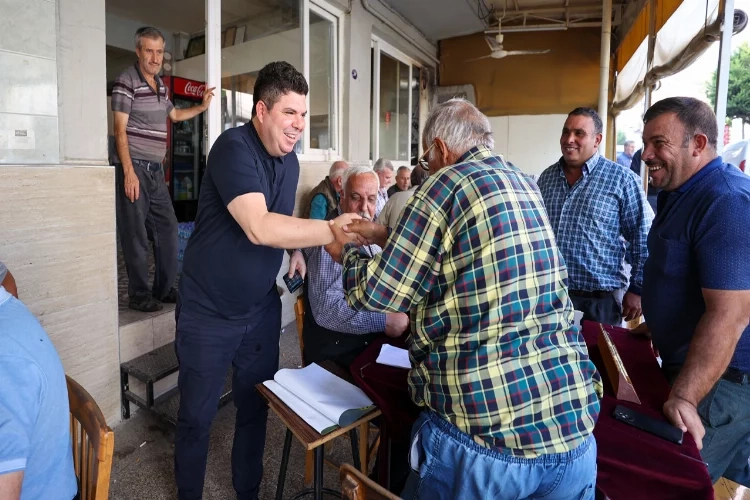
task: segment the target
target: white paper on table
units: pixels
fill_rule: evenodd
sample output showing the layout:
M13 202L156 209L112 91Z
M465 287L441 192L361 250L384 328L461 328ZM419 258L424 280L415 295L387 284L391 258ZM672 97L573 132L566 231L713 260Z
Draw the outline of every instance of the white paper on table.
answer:
M399 368L411 369L411 364L407 350L389 345L390 344L383 344L379 355L376 361L376 363Z

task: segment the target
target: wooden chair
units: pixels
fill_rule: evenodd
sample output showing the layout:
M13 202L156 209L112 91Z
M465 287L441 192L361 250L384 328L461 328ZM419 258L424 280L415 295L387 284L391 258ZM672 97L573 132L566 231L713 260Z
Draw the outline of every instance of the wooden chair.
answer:
M79 480L81 495L81 500L108 500L114 445L114 433L107 425L104 416L95 401L83 387L70 377L66 376L70 410L70 429L72 440L73 461L76 475Z
M365 475L348 464L343 464L340 469L341 488L342 500L399 500L400 498L387 490L370 479Z

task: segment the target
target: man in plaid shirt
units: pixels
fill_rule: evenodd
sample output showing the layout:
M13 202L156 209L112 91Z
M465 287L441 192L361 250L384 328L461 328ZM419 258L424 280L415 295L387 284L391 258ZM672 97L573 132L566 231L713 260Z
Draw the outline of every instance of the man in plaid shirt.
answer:
M491 152L494 143L487 118L465 100L453 99L436 107L427 119L422 137L427 161L419 164L432 174L408 202L395 229L390 235L386 227L363 220L344 229L358 234L363 242L379 244L384 250L373 258L347 240L341 229L333 228L337 241L325 247L335 260L343 262L343 281L349 303L354 309L387 312L409 312L411 336L408 342L412 367L408 381L413 401L425 408L414 427L410 458L413 473L403 495L407 498L445 499L522 498L544 495L546 499L594 498L596 475L596 444L592 433L599 411L601 380L573 323L573 309L566 288L567 273L543 206L541 195L532 180Z
M570 295L576 310L583 312L583 319L620 326L623 318L627 321L641 317L641 289L643 282L643 270L648 253L647 236L654 216L638 177L635 173L600 155L597 150L602 139L602 121L595 110L588 108L576 108L568 116L562 130L560 141L562 156L558 162L541 173L538 183L557 242L568 269ZM624 264L628 249L630 254L631 276L625 275ZM626 288L621 304L617 292Z

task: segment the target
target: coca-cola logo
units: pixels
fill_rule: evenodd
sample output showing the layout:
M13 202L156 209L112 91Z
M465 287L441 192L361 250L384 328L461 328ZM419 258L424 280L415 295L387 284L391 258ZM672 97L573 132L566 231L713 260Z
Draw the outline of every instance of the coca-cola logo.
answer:
M183 94L197 97L202 98L206 88L206 84L199 85L189 81L185 83Z

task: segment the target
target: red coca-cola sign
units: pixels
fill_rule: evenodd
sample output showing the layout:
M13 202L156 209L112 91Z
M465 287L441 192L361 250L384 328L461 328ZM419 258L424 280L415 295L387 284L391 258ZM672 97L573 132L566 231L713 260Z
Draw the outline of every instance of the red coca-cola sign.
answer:
M173 84L174 93L181 96L197 98L201 99L205 93L206 85L202 82L189 80L178 77L174 77Z

